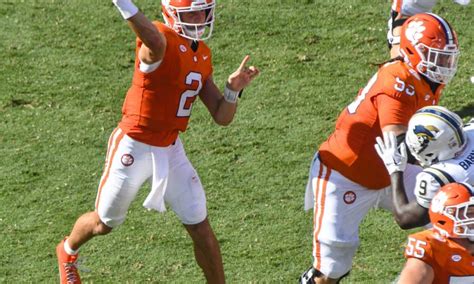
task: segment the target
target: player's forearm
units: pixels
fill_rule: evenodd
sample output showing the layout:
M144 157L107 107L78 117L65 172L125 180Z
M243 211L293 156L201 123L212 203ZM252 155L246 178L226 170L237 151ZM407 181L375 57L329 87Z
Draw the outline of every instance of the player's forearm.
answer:
M398 225L403 229L408 229L420 226L419 218L413 214L409 201L404 188L403 172L399 171L398 172L394 172L391 176L393 207L393 211L394 217Z
M112 0L112 1L122 16L128 23L131 28L135 33L140 40L148 47L153 54L158 55L162 55L166 45L166 40L163 34L162 35L149 19L147 19L145 15L138 10L134 3L130 0Z
M411 202L409 201L405 191L405 187L403 183L403 172L394 172L390 177L392 182L393 206L393 214L398 225L404 230L412 229L423 226L429 223L429 217L426 209L423 208L415 202Z
M237 106L237 102L233 103L226 101L223 97L219 102L218 108L217 109L213 117L216 123L220 125L225 126L229 125L232 121L236 112Z
M128 23L130 27L134 32L139 39L151 50L153 54L160 54L164 51L166 44L166 40L164 36L153 24L153 23L140 12L139 12L132 17L128 19Z

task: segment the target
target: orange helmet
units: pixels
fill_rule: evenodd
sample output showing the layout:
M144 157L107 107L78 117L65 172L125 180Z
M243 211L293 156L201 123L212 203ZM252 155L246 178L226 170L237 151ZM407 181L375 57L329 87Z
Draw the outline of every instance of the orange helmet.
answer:
M213 30L214 16L215 0L161 0L162 6L162 14L166 24L182 36L192 40L205 40L210 38ZM191 23L183 21L182 17L182 13L193 12L198 11L206 11L206 20L202 23Z
M417 14L411 17L403 24L400 39L400 54L404 57L405 61L420 73L435 83L446 84L454 77L457 69L457 63L460 52L459 49L457 36L455 32L447 21L439 16L431 13Z
M463 183L451 183L442 187L432 200L429 212L430 219L433 225L433 229L443 236L453 238L467 238L474 242L474 190L470 185Z

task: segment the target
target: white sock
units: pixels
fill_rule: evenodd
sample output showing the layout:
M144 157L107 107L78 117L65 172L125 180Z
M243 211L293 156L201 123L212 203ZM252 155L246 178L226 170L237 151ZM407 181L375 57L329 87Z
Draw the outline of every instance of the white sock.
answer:
M67 254L72 255L76 255L78 253L79 249L75 250L74 250L70 247L68 243L68 239L66 239L66 241L64 243L64 250L65 250Z

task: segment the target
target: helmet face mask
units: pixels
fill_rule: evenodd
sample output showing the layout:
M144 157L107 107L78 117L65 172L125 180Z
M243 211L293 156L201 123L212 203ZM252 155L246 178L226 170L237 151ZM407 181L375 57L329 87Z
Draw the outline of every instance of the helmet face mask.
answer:
M452 232L447 236L462 238L467 238L472 241L474 241L474 198L471 197L470 201L456 205L452 206L447 206L444 211L443 214L453 221L452 224Z
M432 81L436 83L443 84L447 84L455 75L457 70L457 66L458 60L460 53L456 47L451 50L448 48L447 50L443 50L429 47L421 43L416 46L415 49L419 54L421 59L419 63L416 68L418 72L424 75Z
M461 237L466 237L473 241L474 241L474 198L471 197L470 201L460 204L456 206L451 206L451 211L455 213L452 217L454 221L454 227L453 229L456 234Z
M437 15L429 13L424 13L412 16L406 21L402 27L400 43L400 52L405 61L419 73L435 83L446 84L453 78L457 70L457 64L460 53L456 34L447 21Z
M406 135L406 144L411 153L420 163L424 167L429 166L437 162L454 158L460 152L464 149L467 140L466 135L462 127L463 123L461 118L456 114L443 107L437 106L428 106L417 111L409 121L408 129Z
M474 193L472 187L466 184L458 183L453 183L443 186L433 199L429 211L430 219L433 225L433 228L441 235L445 237L456 238L467 238L471 241L474 241Z
M211 37L213 29L214 21L215 0L162 0L162 12L166 25L173 29L182 36L188 39L195 40L205 40ZM190 15L186 14L196 13L199 12L204 12L205 14L203 22L197 22L189 21Z

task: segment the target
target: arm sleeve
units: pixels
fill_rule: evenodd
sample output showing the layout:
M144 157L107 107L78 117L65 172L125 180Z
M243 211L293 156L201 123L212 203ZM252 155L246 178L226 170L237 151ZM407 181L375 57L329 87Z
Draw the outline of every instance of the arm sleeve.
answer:
M381 128L388 125L408 125L408 122L411 116L414 112L414 107L411 101L401 99L401 97L395 97L385 94L379 94L375 99L375 103L378 110L379 119Z

